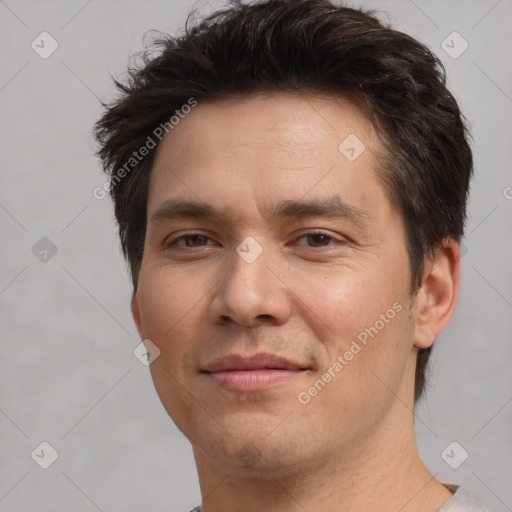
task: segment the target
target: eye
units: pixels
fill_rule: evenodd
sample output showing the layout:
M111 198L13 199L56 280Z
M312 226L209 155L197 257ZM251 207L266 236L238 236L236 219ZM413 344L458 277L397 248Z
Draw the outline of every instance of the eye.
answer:
M166 244L166 248L170 248L174 246L181 247L181 248L186 247L203 247L207 245L207 241L211 239L207 236L200 234L196 233L194 234L190 234L181 236L174 240ZM184 242L184 245L179 243L180 242Z
M298 241L303 239L306 240L306 247L318 248L332 246L336 242L341 243L341 240L336 240L331 236L325 233L321 232L311 232L303 235L296 240ZM299 245L304 246L304 244L298 243L296 244Z
M310 232L302 235L296 239L295 244L307 248L314 248L331 247L337 244L343 244L343 240L334 238L334 237L323 232ZM200 233L189 234L183 235L165 244L165 248L169 249L176 248L184 249L189 248L200 248L209 246L215 242L207 236Z

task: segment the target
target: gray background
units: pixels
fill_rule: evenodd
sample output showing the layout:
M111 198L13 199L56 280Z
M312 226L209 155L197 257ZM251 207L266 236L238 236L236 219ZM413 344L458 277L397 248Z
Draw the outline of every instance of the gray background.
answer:
M105 182L94 155L90 131L101 110L97 99L110 100L115 93L109 76L124 72L129 56L141 49L143 33L151 29L173 32L181 28L193 1L56 1L0 0L0 118L2 123L0 211L1 247L0 284L1 343L0 348L0 510L137 511L184 511L201 501L190 445L167 416L156 395L148 370L131 353L139 342L129 311L130 283L120 254L109 200L95 200L91 191ZM449 84L473 128L476 178L473 182L462 277L462 297L454 320L436 342L429 395L415 413L420 452L430 468L442 481L464 484L493 511L512 511L511 460L512 381L511 362L512 301L511 238L512 188L510 122L512 111L512 67L510 63L512 1L378 1L362 0L363 7L385 10L385 19L429 45L441 58L447 69ZM30 454L44 440L58 451L59 458L45 471L35 463ZM30 46L42 31L48 31L60 46L48 59L42 59ZM440 454L454 440L470 454L458 469L450 468ZM455 60L440 45L455 30L469 43L469 48ZM45 236L57 247L57 254L41 252L46 246L33 246ZM206 13L221 2L201 0L197 5ZM462 41L448 41L457 51Z

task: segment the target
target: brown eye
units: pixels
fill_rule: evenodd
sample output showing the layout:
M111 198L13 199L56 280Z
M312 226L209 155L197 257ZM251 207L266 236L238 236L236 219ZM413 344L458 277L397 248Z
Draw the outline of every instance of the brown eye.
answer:
M330 244L328 242L332 242L332 237L329 236L321 233L313 233L315 234L311 234L305 235L305 236L308 241L308 244L312 247L322 247Z
M194 247L202 247L206 246L208 241L211 240L207 236L200 234L191 234L189 235L184 235L167 244L167 248L175 246L182 248L187 247L193 248Z
M205 236L201 235L188 235L182 238L186 241L186 245L190 247L202 246L209 239Z
M319 253L322 251L338 250L346 246L350 241L344 236L340 234L331 234L328 232L312 230L313 231L306 232L294 239L291 243L297 247L302 251L307 251L311 249L319 249L315 251L309 251L309 253Z

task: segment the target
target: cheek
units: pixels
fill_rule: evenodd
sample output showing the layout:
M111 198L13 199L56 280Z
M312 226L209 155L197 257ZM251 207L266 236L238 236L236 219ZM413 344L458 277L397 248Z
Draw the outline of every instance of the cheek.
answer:
M180 272L173 271L168 267L162 266L144 271L139 283L137 297L142 323L146 337L158 346L162 352L169 352L169 356L173 353L173 360L187 345L179 341L185 331L191 333L191 322L198 321L196 317L202 306L201 299L201 292L204 296L206 287L194 282L193 278L189 273L186 277L182 277Z
M364 436L381 422L392 406L398 396L406 403L407 397L403 395L403 383L408 379L413 377L413 358L409 340L412 332L407 308L403 304L403 309L382 325L378 317L361 328L360 324L348 326L341 319L339 332L344 331L332 344L327 365L319 371L307 390L303 390L311 396L310 404L304 407L309 408L310 417L317 418L331 417L334 421L320 425L326 436L335 435L341 424L347 437ZM324 385L320 381L329 381Z
M298 269L288 268L283 280L299 300L295 302L300 310L296 314L309 324L316 327L318 337L342 350L347 340L354 338L361 332L378 322L379 331L383 331L382 326L386 326L399 316L397 311L407 298L408 284L402 273L385 272L377 261L360 265L339 265L335 267L311 269L307 272ZM379 318L384 314L384 320Z
M325 356L312 384L312 408L330 409L332 414L347 422L346 412L356 423L366 416L370 423L389 406L403 379L411 359L413 324L409 308L408 283L403 274L386 273L381 268L374 268L373 272L356 269L331 270L329 279L302 278L296 281L294 290L306 306L299 314L314 328L316 337L322 341L322 350Z
M137 296L142 303L147 316L152 316L153 320L163 321L169 324L183 317L193 306L207 290L207 285L201 272L197 272L164 263L148 263L141 272Z
M165 409L180 430L186 427L188 417L198 416L197 404L182 390L189 389L188 379L191 371L197 371L193 366L192 358L196 355L196 350L190 350L201 321L199 317L204 317L204 305L201 301L201 289L203 297L206 287L200 287L192 280L190 275L181 279L180 272L164 266L145 269L140 279L137 297L145 337L150 339L160 349L160 354L149 367L156 391Z

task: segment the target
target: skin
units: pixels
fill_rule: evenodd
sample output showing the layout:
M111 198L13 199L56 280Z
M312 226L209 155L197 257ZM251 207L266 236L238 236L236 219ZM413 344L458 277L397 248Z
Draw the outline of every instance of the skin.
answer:
M427 260L422 287L414 297L409 295L410 271L403 221L378 180L378 155L384 151L372 126L354 105L333 96L302 96L279 93L199 105L164 138L157 151L148 197L148 223L141 271L131 308L141 339L150 339L162 352L150 367L157 393L171 418L193 445L205 512L274 511L286 512L324 510L350 512L364 510L437 511L452 495L425 467L419 457L413 430L413 393L417 349L430 346L452 317L458 297L460 265L458 245L447 238L432 260ZM233 353L250 355L270 351L307 367L287 382L259 392L236 392L219 388L201 369L215 358ZM286 200L315 201L336 196L363 213L362 220L317 216L273 218L269 206ZM307 390L350 348L353 341L398 302L402 308L345 366L306 405L298 401L298 394ZM174 199L207 202L223 211L223 218L164 218L152 223L151 218L165 202ZM337 148L352 133L366 144L363 153L351 163ZM254 237L263 252L250 264L235 251L246 237ZM325 236L306 236L319 231Z

